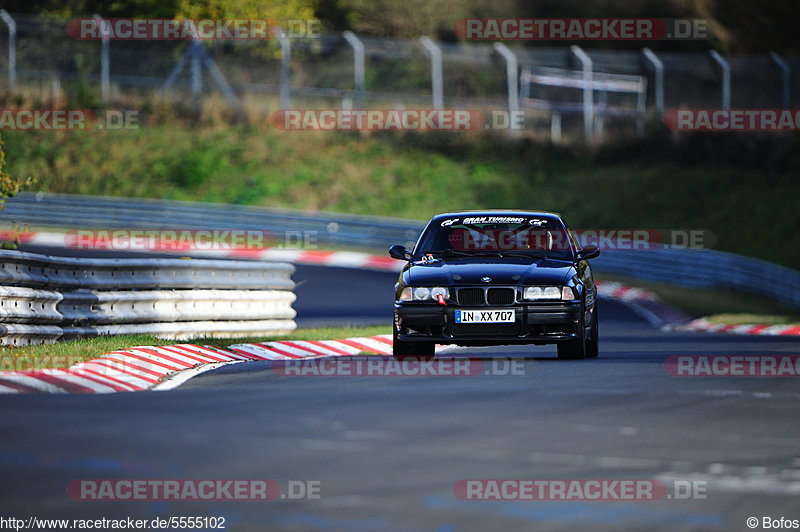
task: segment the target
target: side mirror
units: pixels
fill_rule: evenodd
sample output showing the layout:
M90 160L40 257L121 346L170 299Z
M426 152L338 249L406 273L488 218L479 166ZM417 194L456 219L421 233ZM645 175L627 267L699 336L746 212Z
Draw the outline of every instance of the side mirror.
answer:
M589 260L598 257L600 254L600 250L597 246L589 244L580 250L577 255L579 260Z
M395 259L404 260L411 260L411 254L404 246L400 245L392 245L389 250L389 256Z

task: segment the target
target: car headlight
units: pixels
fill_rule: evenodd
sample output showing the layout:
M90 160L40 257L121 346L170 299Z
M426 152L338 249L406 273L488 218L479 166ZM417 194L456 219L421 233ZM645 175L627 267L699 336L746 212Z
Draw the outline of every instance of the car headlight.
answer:
M445 299L449 299L449 289L442 287L435 287L431 288L425 287L404 287L399 296L399 301L436 301L439 295L443 295Z
M423 301L430 298L430 289L423 287L418 287L413 290L414 301Z
M442 287L435 287L430 290L430 296L432 300L437 300L440 295L447 299L449 295L447 289Z
M524 288L523 295L523 299L528 300L571 300L575 299L571 288L566 286L561 287L551 286L530 286Z

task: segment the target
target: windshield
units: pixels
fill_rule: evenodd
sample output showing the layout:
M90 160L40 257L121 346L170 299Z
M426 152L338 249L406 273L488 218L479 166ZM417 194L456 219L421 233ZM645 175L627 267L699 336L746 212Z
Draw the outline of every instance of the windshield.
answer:
M563 224L558 219L530 217L502 217L479 216L445 219L431 224L415 249L414 258L419 261L427 255L440 258L482 256L523 257L540 258L544 257L565 260L573 260L573 244Z

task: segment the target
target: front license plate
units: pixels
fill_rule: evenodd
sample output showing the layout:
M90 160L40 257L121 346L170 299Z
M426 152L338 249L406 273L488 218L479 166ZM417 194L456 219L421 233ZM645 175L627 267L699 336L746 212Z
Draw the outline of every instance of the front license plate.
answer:
M515 310L455 310L455 323L511 323L515 322Z

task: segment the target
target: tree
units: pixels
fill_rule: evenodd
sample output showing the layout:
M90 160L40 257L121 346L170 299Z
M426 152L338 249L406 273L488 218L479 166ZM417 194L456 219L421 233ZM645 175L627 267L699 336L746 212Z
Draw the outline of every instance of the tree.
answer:
M700 16L708 19L712 22L713 30L720 35L724 51L734 53L763 53L771 51L793 55L800 54L800 41L797 37L797 22L800 18L800 4L795 0L771 0L767 2L754 2L750 0L696 0L695 8Z
M189 18L193 19L202 18L255 19L270 20L276 22L289 19L302 19L307 20L315 18L312 0L178 0L176 16L180 18Z
M466 16L467 12L464 8L464 2L457 0L347 0L340 5L349 10L348 21L355 32L380 36L413 38L425 35L434 36L450 32L455 21Z

